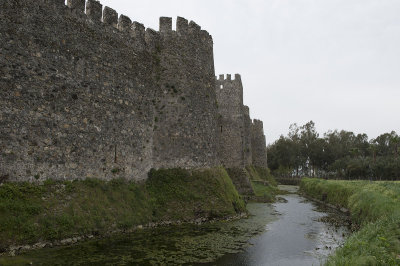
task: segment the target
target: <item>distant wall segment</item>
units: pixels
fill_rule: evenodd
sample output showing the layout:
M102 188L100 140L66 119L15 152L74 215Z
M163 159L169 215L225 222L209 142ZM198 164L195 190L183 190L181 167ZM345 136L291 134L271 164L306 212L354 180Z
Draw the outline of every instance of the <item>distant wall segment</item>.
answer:
M240 75L236 75L236 77L233 81L229 73L224 79L224 75L220 75L216 82L216 92L218 104L219 124L220 143L219 147L219 157L223 165L227 167L244 167L244 141L243 137L244 133L244 123L243 100L243 88Z
M266 168L267 164L266 144L262 121L258 120L251 121L250 116L249 106L243 105L243 86L240 74L236 74L233 80L231 74L216 76L216 83L215 87L218 104L218 127L220 136L218 154L222 164L226 167L230 168L235 167L244 167L249 165L253 165Z

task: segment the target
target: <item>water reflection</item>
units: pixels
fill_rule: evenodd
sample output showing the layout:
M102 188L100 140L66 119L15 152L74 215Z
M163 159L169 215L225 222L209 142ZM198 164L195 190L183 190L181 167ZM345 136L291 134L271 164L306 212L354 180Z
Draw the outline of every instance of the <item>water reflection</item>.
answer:
M279 265L283 266L288 265L320 265L327 257L331 253L340 245L344 242L344 236L348 235L349 231L346 227L342 226L335 227L319 220L327 214L318 209L315 205L296 194L291 194L283 196L288 202L274 204L275 210L281 214L278 220L267 225L267 230L259 236L250 241L252 245L240 253L231 255L224 256L210 265Z

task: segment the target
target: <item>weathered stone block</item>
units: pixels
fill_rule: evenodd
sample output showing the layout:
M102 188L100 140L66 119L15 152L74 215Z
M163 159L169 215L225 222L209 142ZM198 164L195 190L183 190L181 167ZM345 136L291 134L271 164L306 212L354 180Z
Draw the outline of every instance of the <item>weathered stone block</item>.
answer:
M189 26L188 24L189 32L193 33L198 34L200 33L201 27L193 21L190 21Z
M154 49L156 47L159 40L159 33L154 30L150 28L147 28L145 32L145 40L146 44L150 49Z
M110 8L106 6L103 11L103 22L108 25L110 25L117 28L118 20L118 16L117 12L113 9Z
M132 37L133 37L135 45L140 49L143 49L145 46L145 29L144 25L136 21L132 23L130 32Z
M130 18L124 15L120 15L118 22L118 29L122 31L129 31L131 28L131 24L132 22Z
M160 17L160 33L168 33L172 31L172 18L168 17Z
M85 8L85 0L68 0L67 2L67 6L70 8L80 12L84 12Z
M94 21L99 22L101 21L102 17L102 5L99 1L93 0L88 0L86 3L86 13L89 18Z
M176 26L176 30L178 34L183 35L187 34L188 32L188 20L184 18L180 17L177 17Z

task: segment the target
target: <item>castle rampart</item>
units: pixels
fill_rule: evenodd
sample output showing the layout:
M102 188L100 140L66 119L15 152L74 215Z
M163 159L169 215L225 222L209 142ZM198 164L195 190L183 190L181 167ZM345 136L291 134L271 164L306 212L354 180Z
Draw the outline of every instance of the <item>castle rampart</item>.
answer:
M234 81L229 73L225 76L219 74L219 78L215 77L216 81L216 89L218 102L220 143L219 148L219 157L223 165L227 167L244 167L250 165L254 165L267 168L267 164L266 160L267 156L265 139L262 122L258 120L251 121L250 116L249 107L243 105L243 87L240 75L236 74Z
M240 75L236 74L234 80L230 79L232 75L228 74L225 80L224 75L220 75L216 82L216 92L218 104L218 112L220 117L219 121L220 141L219 157L223 165L227 167L244 167L244 153L243 149L244 145L244 141L243 137L244 133L243 99L243 88Z
M0 97L0 174L10 180L79 179L89 177L108 179L119 177L137 180L145 179L150 168L173 167L195 168L217 166L222 161L229 165L244 164L245 156L249 160L244 150L249 145L244 137L247 116L243 110L243 91L240 76L215 81L212 37L194 22L178 17L176 31L172 31L172 18L160 17L160 31L155 31L123 15L118 16L116 11L93 0L67 0L67 7L63 1L45 0L5 0L0 3ZM221 145L229 145L233 156L230 160L227 155L220 160ZM229 133L221 142L219 122ZM226 89L219 92L215 88L222 85ZM230 95L223 95L231 89ZM232 144L227 140L232 136Z
M216 151L217 143L216 120L217 113L216 96L214 88L214 65L212 40L208 33L200 31L199 27L193 22L188 23L188 30L186 35L177 34L182 31L180 27L185 28L185 20L177 19L177 31L172 31L172 18L160 18L161 41L158 47L159 51L159 64L156 68L156 78L159 89L156 94L156 115L154 131L154 148L153 155L155 167L176 167L177 165L187 167L200 167L215 166L219 164Z
M118 14L112 9L90 0L86 3L86 15L84 1L68 0L68 7L62 2L21 0L17 1L5 1L0 10L1 83L1 117L0 142L1 148L0 171L11 180L44 179L48 178L67 179L94 177L106 179L122 176L132 179L146 179L148 170L153 167L200 167L217 165L216 134L208 129L215 128L215 93L212 87L214 75L213 68L212 39L191 22L185 34L183 23L184 19L180 19L179 35L173 31L168 37L144 26L123 15L118 18ZM162 18L160 25L161 31L169 31L171 18ZM196 104L208 100L205 104Z

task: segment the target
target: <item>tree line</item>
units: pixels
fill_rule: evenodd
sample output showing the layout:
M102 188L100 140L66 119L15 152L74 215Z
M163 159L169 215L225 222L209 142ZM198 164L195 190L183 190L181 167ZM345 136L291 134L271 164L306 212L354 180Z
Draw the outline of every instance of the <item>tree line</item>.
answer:
M382 134L376 138L369 140L367 134L355 134L352 132L341 130L327 131L321 138L315 128L315 122L311 121L301 126L294 124L290 125L288 136L281 135L279 139L267 146L268 156L268 165L274 175L278 177L297 177L306 176L327 178L352 179L387 180L400 180L400 161L399 154L400 136L394 131Z

